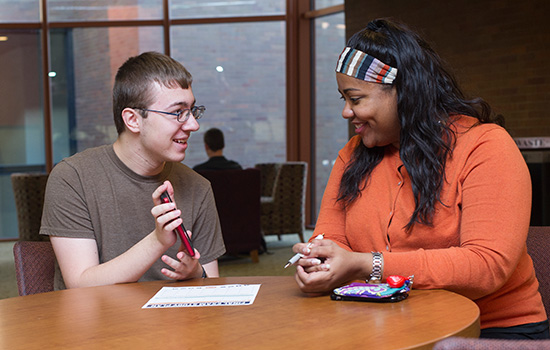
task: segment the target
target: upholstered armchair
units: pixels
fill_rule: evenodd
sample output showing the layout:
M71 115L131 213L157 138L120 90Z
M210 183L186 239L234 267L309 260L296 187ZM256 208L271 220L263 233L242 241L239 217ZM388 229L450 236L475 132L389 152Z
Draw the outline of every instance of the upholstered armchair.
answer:
M54 287L55 264L56 258L51 243L46 241L19 241L14 244L13 248L16 277L19 295L21 296L53 291Z
M258 256L262 239L260 225L260 170L252 168L241 170L202 170L197 172L210 181L214 195L227 254L236 254L249 252L253 262L259 262Z
M24 241L49 241L49 236L39 236L44 198L48 174L44 173L12 173L11 178L13 191L18 221L19 235L19 240Z
M303 162L286 162L284 163L264 163L256 164L255 167L261 170L262 174L261 222L262 234L269 235L298 234L302 242L304 242L305 218L305 197L307 174L307 163Z
M282 163L260 163L255 165L255 168L260 170L261 178L261 197L272 197L277 176L281 167Z

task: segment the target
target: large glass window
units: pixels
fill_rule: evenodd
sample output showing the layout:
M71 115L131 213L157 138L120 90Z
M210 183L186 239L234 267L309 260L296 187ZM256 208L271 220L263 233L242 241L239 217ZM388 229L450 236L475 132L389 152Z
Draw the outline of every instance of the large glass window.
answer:
M201 129L191 138L185 164L193 166L206 160L203 142L203 133L213 126L222 129L226 140L225 155L249 168L260 162L283 162L287 160L287 84L296 88L298 77L287 75L287 40L296 43L298 38L286 38L287 21L308 20L299 14L286 12L288 0L245 1L235 0L212 2L197 0L89 0L45 0L48 33L41 33L40 0L5 1L0 0L3 10L0 14L0 73L4 82L0 88L0 239L17 238L17 221L10 176L14 172L50 171L53 166L64 158L91 147L112 143L117 137L112 114L112 87L117 68L129 57L148 51L170 52L171 56L184 64L194 76L193 89L197 102L207 107L206 116L200 121ZM294 128L291 145L296 144L301 131ZM168 4L169 18L165 21L163 4ZM47 50L42 50L42 43L48 43ZM170 42L170 50L163 46ZM311 118L308 114L297 118ZM305 68L310 62L302 62Z
M189 0L172 0L170 6L170 17L176 19L183 19L207 17L223 17L281 15L285 13L286 0L269 0L253 1L231 0L219 1Z
M92 1L72 0L48 0L48 17L50 22L63 21L93 21L151 19L160 19L163 13L162 6L162 0L96 0Z
M0 23L35 22L39 22L39 9L40 1L34 0L0 0Z
M315 213L318 214L322 196L338 151L344 146L348 139L348 123L343 119L341 114L343 106L337 88L335 77L335 69L337 60L345 44L345 36L344 13L339 13L333 15L322 17L315 20L315 136Z
M17 218L15 210L14 199L10 176L14 172L24 172L45 171L43 105L42 107L41 53L39 31L33 30L1 30L1 36L5 38L0 43L0 76L2 80L0 87L0 139L0 237L17 237Z
M344 0L315 0L314 3L315 10L316 9L321 9L332 6L345 4L344 3Z
M204 104L207 109L204 118L200 120L200 130L192 135L184 163L191 167L207 160L203 142L203 133L213 126L224 131L225 141L224 156L238 162L244 167L251 167L260 162L281 162L286 160L285 75L285 27L283 22L263 22L178 26L172 28L172 56L184 64L193 76L193 91L198 104Z
M162 29L158 27L116 27L114 28L85 28L61 29L52 32L51 41L51 59L52 111L52 131L54 162L58 162L63 158L88 148L114 142L117 136L112 113L112 87L118 67L128 58L146 51L156 51L163 52Z

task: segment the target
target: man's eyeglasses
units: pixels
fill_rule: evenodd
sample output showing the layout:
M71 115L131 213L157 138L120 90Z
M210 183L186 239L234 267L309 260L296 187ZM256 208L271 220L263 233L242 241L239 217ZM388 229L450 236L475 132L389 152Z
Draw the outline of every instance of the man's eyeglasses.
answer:
M173 113L156 110L141 108L133 108L138 109L144 111L159 113L169 115L176 116L177 121L181 123L186 123L189 118L192 115L196 120L200 119L203 115L205 110L206 110L205 106L199 105L201 106L194 106L189 109L182 109L177 111Z

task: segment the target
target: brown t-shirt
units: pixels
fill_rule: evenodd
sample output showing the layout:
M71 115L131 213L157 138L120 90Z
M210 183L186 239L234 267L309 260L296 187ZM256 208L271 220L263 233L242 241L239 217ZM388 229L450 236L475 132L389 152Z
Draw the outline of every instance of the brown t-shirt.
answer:
M170 180L174 188L174 199L182 213L183 225L193 233L192 239L194 247L201 253L200 263L204 264L213 261L225 253L225 249L213 194L209 182L188 167L180 163L167 163L163 171L158 176L146 177L138 175L125 166L115 153L111 144L86 150L64 160L56 165L49 176L46 190L44 208L40 233L44 235L94 239L97 243L100 263L108 261L122 254L155 229L155 222L150 212L153 205L152 192L166 180ZM168 267L159 258L147 272L141 277L140 281L167 279L160 271L162 267ZM62 276L56 268L56 289L65 289ZM175 258L180 243L179 241L165 253Z

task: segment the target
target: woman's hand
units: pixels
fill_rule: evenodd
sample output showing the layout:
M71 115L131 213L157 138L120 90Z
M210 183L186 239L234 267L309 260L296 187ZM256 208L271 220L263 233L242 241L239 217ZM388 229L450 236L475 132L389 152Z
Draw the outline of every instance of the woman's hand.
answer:
M311 294L327 293L333 289L356 279L366 279L370 274L371 268L367 262L372 261L372 257L369 258L370 253L357 253L348 251L342 248L332 241L326 240L315 240L307 244L301 243L295 244L292 251L305 255L297 263L295 278L301 290L306 293Z

